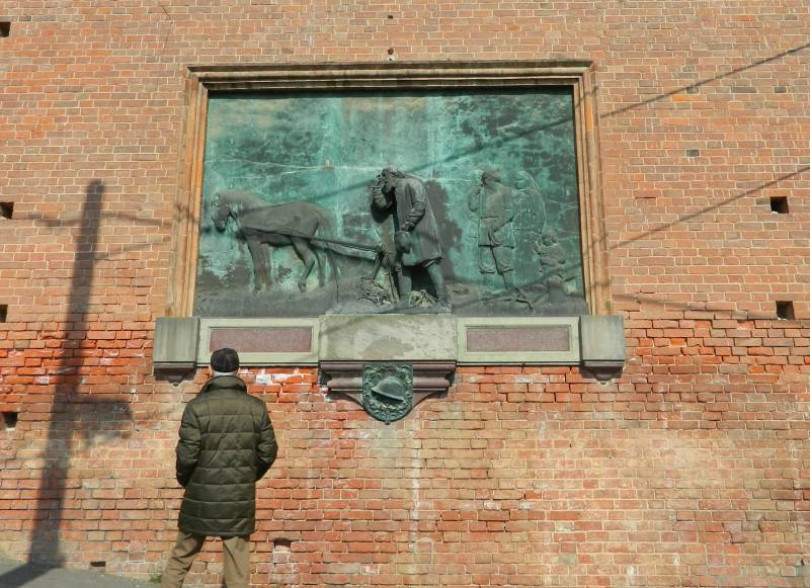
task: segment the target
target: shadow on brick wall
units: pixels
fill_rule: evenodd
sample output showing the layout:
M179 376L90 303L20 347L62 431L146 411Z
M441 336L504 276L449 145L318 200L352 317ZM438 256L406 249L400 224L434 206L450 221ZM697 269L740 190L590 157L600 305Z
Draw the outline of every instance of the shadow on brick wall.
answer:
M82 394L83 374L82 367L87 357L95 351L86 344L88 329L88 307L92 290L105 186L100 180L93 180L86 187L76 242L76 251L71 280L65 331L67 335L61 342L58 364L51 371L50 382L53 386L46 440L42 455L42 466L36 508L31 517L34 521L28 563L0 575L0 586L13 588L25 586L52 568L64 564L64 558L60 551L64 518L64 508L69 484L74 491L81 483L69 479L70 463L76 440L83 440L89 446L121 435L121 424L132 422L132 417L128 402L119 398ZM47 223L56 225L58 221Z

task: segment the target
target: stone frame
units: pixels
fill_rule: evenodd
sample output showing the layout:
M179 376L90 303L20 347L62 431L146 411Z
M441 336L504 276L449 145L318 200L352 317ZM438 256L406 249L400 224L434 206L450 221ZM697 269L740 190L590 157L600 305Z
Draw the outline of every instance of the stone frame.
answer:
M188 68L186 84L186 118L180 184L174 210L174 249L173 266L177 269L170 283L166 315L172 317L191 316L193 312L199 240L198 230L202 200L203 157L206 134L208 94L218 91L276 91L381 89L513 88L558 85L571 87L574 98L574 120L577 166L577 179L580 198L580 223L585 294L590 314L609 315L612 308L608 278L603 206L599 168L597 122L592 62L581 60L515 62L342 64L250 66L197 66Z

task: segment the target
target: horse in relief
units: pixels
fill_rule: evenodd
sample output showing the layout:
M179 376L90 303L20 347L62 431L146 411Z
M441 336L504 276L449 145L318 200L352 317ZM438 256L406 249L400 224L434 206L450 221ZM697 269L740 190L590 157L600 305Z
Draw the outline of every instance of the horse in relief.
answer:
M317 205L306 202L295 202L279 204L270 204L253 194L241 191L222 191L215 194L212 202L214 210L212 217L216 231L225 231L229 219L234 220L238 236L246 242L252 259L254 270L254 288L258 291L271 284L272 248L291 246L304 264L304 269L297 281L298 289L303 293L306 289L306 282L313 268L317 265L319 287L323 287L325 283L323 262L312 242L322 240L333 269L334 276L337 283L337 270L331 255L332 247L328 240L332 237L333 224L329 212Z

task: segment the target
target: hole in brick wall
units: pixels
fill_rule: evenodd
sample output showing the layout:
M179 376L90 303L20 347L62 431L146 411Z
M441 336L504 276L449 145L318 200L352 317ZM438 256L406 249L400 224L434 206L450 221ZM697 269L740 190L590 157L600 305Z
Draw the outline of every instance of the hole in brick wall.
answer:
M13 214L14 202L0 202L0 217L6 219L11 219Z
M7 318L8 309L8 305L4 304L0 305L0 323L2 323L6 322Z
M783 320L794 320L795 318L794 306L792 301L776 301L776 311L778 319Z
M289 550L292 544L292 540L287 538L276 538L273 542L274 549L283 550Z
M2 415L3 423L6 430L12 431L16 428L18 420L18 412L3 412Z
M771 212L778 214L785 214L789 213L789 208L788 201L787 197L770 197L770 202Z
M11 34L10 33L11 22L7 21L0 21L0 37L7 37Z
M106 561L100 560L96 561L91 561L90 563L90 567L93 568L101 569L106 568Z

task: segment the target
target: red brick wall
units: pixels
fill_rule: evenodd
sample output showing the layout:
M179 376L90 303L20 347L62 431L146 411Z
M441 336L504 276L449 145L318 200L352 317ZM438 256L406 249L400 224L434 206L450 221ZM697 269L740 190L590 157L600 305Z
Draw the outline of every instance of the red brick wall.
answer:
M172 268L172 214L181 175L185 72L188 65L356 62L399 60L592 59L595 63L602 170L613 304L627 319L629 363L621 380L603 386L568 369L461 368L448 398L428 400L404 420L385 427L352 404L326 398L311 371L280 370L275 385L250 388L267 401L281 442L280 458L260 488L260 530L255 536L253 585L293 585L806 586L808 581L808 358L810 325L808 189L810 185L810 6L804 0L532 2L402 3L196 0L192 2L5 2L0 8L0 21L11 21L10 36L0 39L0 202L14 202L13 219L0 221L0 305L8 305L7 321L0 324L0 411L19 414L16 429L0 431L0 553L22 560L48 560L79 568L103 561L111 572L147 578L160 572L172 538L180 495L173 479L173 449L179 416L204 376L178 386L154 382L150 360L154 319L164 314ZM195 566L191 585L217 587L220 557L215 545ZM777 300L793 300L797 321L774 321ZM770 197L787 196L790 214L771 214Z

